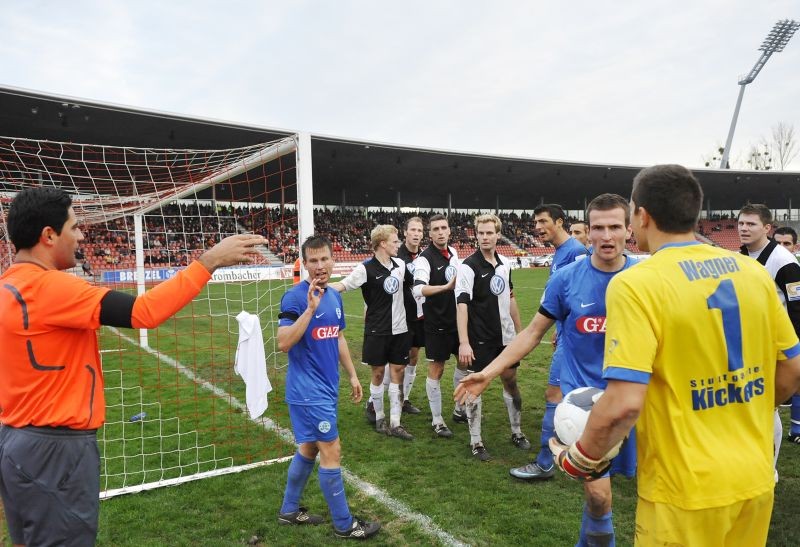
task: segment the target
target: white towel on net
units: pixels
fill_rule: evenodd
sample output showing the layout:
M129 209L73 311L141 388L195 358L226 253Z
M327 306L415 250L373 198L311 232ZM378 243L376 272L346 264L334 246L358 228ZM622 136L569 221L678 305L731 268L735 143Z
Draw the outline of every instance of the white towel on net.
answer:
M268 406L267 394L273 390L267 375L267 368L259 316L243 311L236 316L239 327L239 335L234 368L236 373L241 376L246 385L246 403L251 419L255 419L261 416L266 410Z

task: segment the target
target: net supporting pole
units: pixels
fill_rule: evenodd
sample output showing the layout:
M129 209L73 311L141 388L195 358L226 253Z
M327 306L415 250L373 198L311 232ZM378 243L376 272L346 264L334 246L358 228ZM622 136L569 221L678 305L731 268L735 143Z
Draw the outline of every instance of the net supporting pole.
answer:
M134 214L134 221L135 250L136 272L137 294L140 295L144 294L145 290L144 256L143 233L143 214ZM141 347L148 347L148 329L139 329L139 342Z
M313 182L312 169L311 138L309 132L298 133L296 173L297 171L297 207L299 247L305 240L314 233L313 207ZM301 278L305 278L305 269L301 262Z

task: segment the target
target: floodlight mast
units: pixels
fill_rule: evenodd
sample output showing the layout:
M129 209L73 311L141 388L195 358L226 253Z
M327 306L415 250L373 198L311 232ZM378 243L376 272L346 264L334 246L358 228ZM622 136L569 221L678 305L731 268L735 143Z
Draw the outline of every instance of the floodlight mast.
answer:
M740 78L739 83L740 89L720 165L720 169L729 168L728 161L734 133L746 85L753 82L772 54L783 50L795 32L800 26L800 22L793 20L786 19L777 22L758 49L763 52L761 56L747 75Z

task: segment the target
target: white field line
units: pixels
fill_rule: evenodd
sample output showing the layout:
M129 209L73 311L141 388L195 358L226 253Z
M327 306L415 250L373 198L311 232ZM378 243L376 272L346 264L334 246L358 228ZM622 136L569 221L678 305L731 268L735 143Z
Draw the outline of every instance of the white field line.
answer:
M421 530L435 537L445 545L453 547L469 547L462 542L436 525L428 516L415 512L403 502L395 499L382 489L364 480L342 467L343 477L364 494L377 500L403 519L416 523ZM149 347L143 347L144 350L166 364L176 369L198 385L206 389L242 412L244 416L248 416L247 407L236 398L218 387L197 375L191 370L176 360ZM275 432L288 444L296 445L292 431L281 426L269 418L261 417L252 421L267 430ZM138 342L124 334L114 327L106 327L133 346L139 347Z

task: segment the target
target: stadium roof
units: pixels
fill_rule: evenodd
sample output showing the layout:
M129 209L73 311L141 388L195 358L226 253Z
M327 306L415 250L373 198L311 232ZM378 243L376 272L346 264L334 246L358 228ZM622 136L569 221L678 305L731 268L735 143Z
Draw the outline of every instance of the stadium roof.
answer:
M321 205L394 206L430 208L489 209L531 209L543 202L559 203L568 209L582 209L587 201L603 191L629 195L633 176L642 166L604 165L514 157L493 156L476 153L429 149L312 134L314 202ZM0 87L0 135L15 137L134 147L213 149L240 147L273 140L292 134L296 131L178 115L9 87ZM735 210L747 201L764 202L774 209L788 208L794 196L794 207L800 206L800 173L695 169L713 210Z

